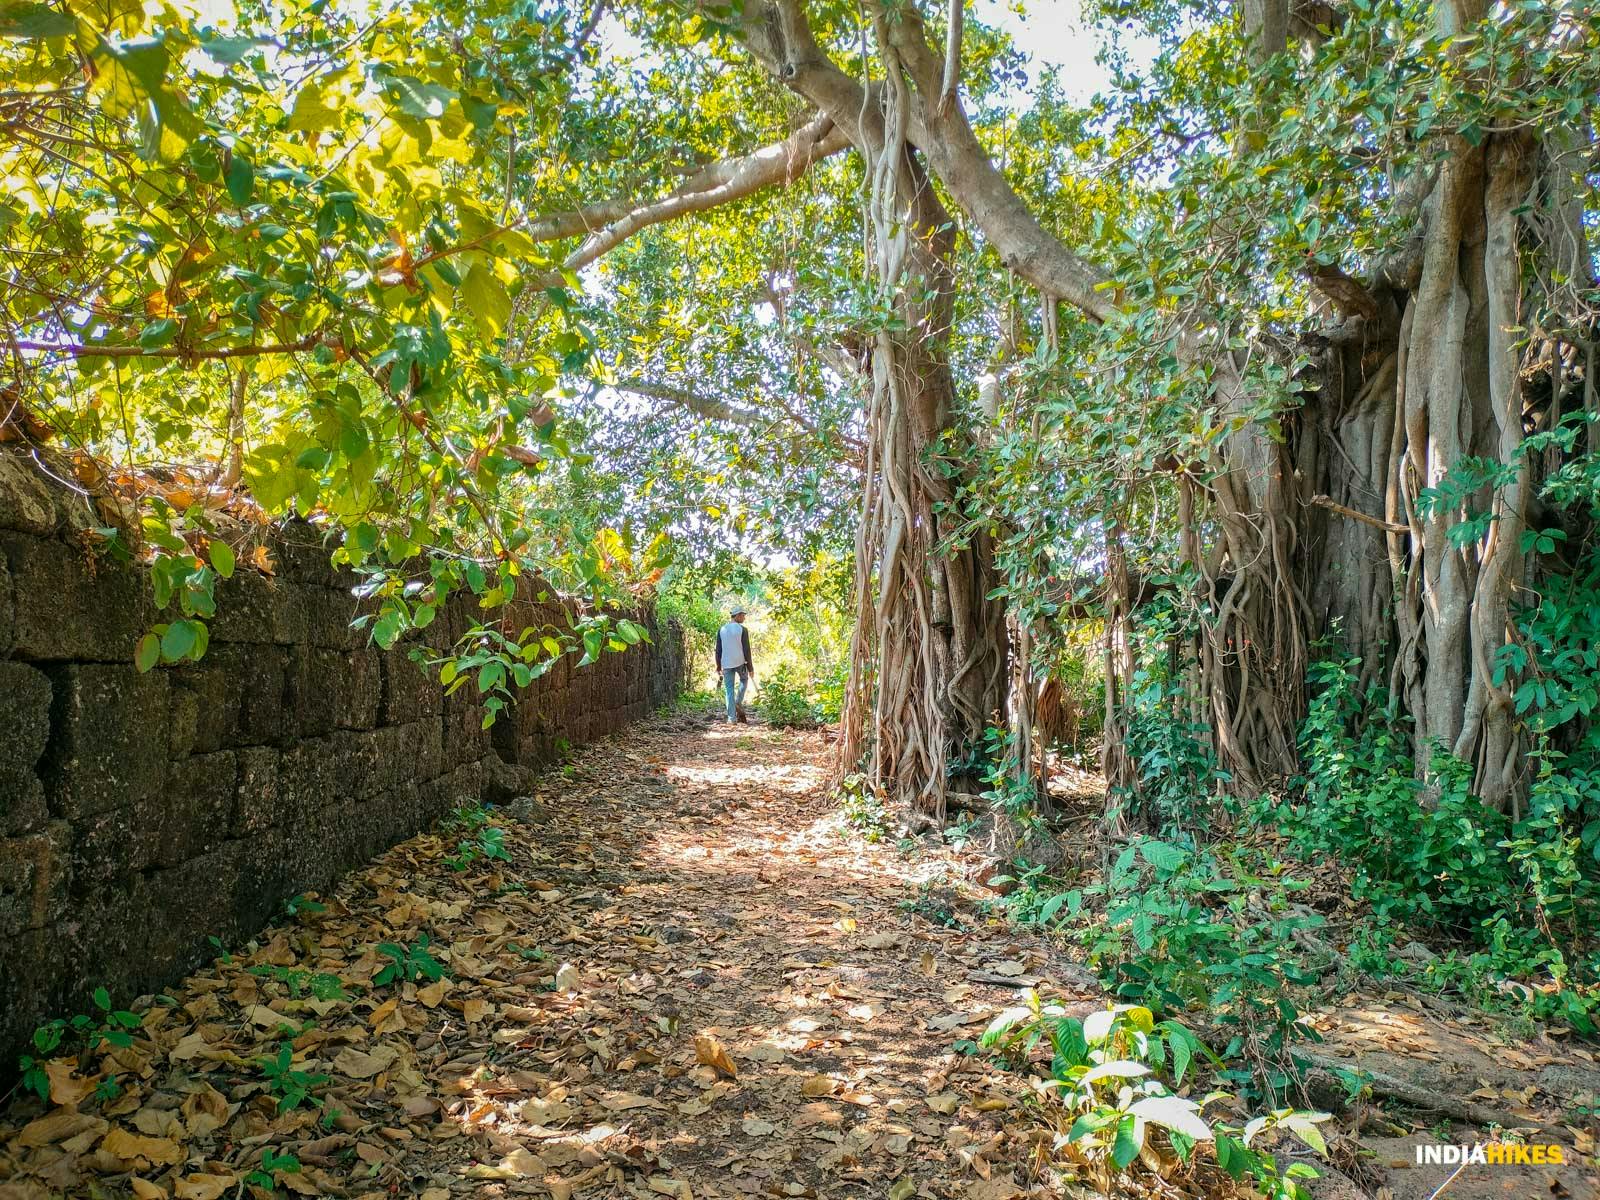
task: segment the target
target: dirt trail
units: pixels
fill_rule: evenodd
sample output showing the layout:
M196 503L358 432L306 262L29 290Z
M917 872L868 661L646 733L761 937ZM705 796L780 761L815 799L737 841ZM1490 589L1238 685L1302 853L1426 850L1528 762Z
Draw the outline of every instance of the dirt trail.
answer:
M0 1111L0 1200L60 1195L195 1200L276 1193L357 1197L776 1197L1004 1200L1022 1194L1055 1196L1032 1171L1050 1144L1016 1096L1018 1080L951 1049L1029 985L1089 1012L1105 1003L1092 979L1046 938L1010 931L943 884L964 868L931 838L909 854L851 831L823 795L825 748L818 734L728 727L698 713L655 720L591 749L543 779L537 795L496 813L508 859L482 854L494 838L462 827L416 837L346 879L335 894L139 1009L144 1020L132 1044L51 1068L51 1103L28 1098ZM1600 1195L1571 1167L1457 1180L1462 1195ZM1385 1176L1397 1197L1426 1197L1449 1171L1405 1167L1409 1142L1370 1143L1369 1173ZM1398 1035L1359 1045L1360 1031L1384 1024L1368 1015L1335 1036L1334 1045L1370 1062L1394 1052ZM409 983L385 978L396 962L382 947L414 949ZM279 1105L301 1083L321 1104ZM1317 1186L1318 1196L1355 1196L1333 1179Z
M946 907L922 885L942 869L939 855L910 857L853 836L823 797L820 735L716 725L697 715L655 721L593 748L500 818L510 862L482 858L453 870L461 831L418 836L347 878L325 908L263 933L255 947L193 975L147 1012L135 1045L86 1061L87 1079L59 1067L54 1104L14 1103L0 1133L0 1197L91 1193L200 1200L236 1193L268 1149L301 1165L274 1175L280 1192L358 1196L618 1196L1005 1197L1033 1134L1001 1096L984 1093L985 1067L950 1050L1027 983L1072 995L1081 971L1047 945ZM288 1070L330 1077L314 1087L324 1106L280 1110L267 1061L289 1044ZM378 984L391 960L377 945L416 946L425 935L445 979ZM121 1093L109 1102L88 1093L112 1074Z

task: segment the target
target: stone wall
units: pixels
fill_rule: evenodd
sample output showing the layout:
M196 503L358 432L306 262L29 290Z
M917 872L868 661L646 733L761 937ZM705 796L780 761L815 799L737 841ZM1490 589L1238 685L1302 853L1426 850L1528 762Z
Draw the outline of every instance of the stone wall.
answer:
M212 939L235 944L267 923L288 897L328 887L341 873L423 828L461 802L511 792L526 770L559 750L612 732L677 696L682 680L682 635L641 613L655 640L579 669L568 659L523 692L516 707L487 732L471 684L449 697L398 649L381 653L350 625L360 611L350 578L333 571L314 526L297 525L267 538L275 575L242 568L220 587L209 649L200 663L139 673L132 663L135 641L158 619L143 572L89 551L89 502L51 483L16 450L0 446L0 1076L8 1075L23 1042L41 1019L86 1010L91 989L104 983L120 1001L159 988L214 954ZM528 600L509 615L516 629L566 621L560 602ZM440 613L438 634L455 635L479 614L472 596Z

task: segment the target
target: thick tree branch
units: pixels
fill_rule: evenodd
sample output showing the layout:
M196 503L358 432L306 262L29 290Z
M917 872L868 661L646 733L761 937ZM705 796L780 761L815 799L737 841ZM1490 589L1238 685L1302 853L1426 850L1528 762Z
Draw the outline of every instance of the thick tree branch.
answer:
M544 273L533 281L537 287L560 286L563 272L581 270L644 228L739 200L771 186L786 186L797 180L814 164L851 146L850 139L825 116L819 116L781 141L743 155L720 160L698 169L669 195L650 201L608 200L580 208L525 218L456 246L436 251L417 260L410 269L413 273L428 264L484 246L505 233L515 231L535 242L557 241L582 236L586 239L565 259L560 270Z
M1111 318L1118 306L1101 272L1044 228L996 167L975 134L958 100L942 106L943 63L927 42L924 23L912 4L896 9L896 19L885 24L912 81L909 139L926 157L936 175L1013 272L1046 293L1064 299L1097 321ZM805 18L802 0L769 0L747 5L738 35L742 43L776 78L818 107L859 146L875 144L880 111L859 81L842 71L819 46Z
M615 389L650 399L661 400L674 404L707 419L723 421L747 427L754 427L763 423L760 414L686 389L634 379L624 379L611 384Z
M644 228L730 203L772 186L788 186L801 177L814 163L850 147L851 141L828 117L820 115L780 142L762 148L744 156L722 160L703 168L667 197L637 206L593 233L562 262L564 271L575 271L589 265Z

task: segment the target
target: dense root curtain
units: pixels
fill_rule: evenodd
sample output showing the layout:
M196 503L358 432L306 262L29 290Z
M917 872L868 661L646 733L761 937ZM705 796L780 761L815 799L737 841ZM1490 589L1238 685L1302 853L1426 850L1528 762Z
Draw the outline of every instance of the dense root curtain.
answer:
M948 349L953 303L953 226L905 135L910 116L908 88L882 16L874 28L887 77L882 86L864 89L880 110L860 125L870 184L863 226L868 261L882 318L871 332L871 392L867 407L868 450L856 560L856 631L840 746L841 771L864 766L870 787L942 822L953 764L970 759L990 724L1001 719L1007 683L1007 632L1003 605L993 598L992 548L986 535L956 542L966 429L957 409Z

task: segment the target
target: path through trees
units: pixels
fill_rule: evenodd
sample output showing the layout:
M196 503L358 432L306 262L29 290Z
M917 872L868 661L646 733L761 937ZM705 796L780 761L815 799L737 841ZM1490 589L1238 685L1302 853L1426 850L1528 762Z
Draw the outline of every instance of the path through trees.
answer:
M982 891L959 886L964 864L937 840L868 842L821 795L827 760L821 736L756 726L730 730L696 713L662 718L589 750L484 825L469 822L407 841L255 941L135 1008L140 1020L130 1046L50 1066L51 1102L17 1101L0 1119L0 1198L26 1200L65 1192L216 1200L271 1174L281 1190L303 1195L459 1197L920 1197L1002 1200L1024 1193L1069 1197L1036 1154L1046 1136L1010 1074L954 1049L1031 984L1082 1016L1106 1005L1093 978L1041 934L1011 930L982 911ZM1550 1042L1498 1045L1470 1023L1448 1027L1428 1010L1371 998L1323 1018L1330 1057L1413 1079L1412 1087L1519 1123L1557 1120L1564 1091L1598 1075L1591 1064ZM1438 1182L1443 1168L1390 1175L1398 1196ZM1551 1175L1575 1197L1593 1182L1565 1168ZM1465 1185L1460 1195L1499 1195L1493 1172Z

